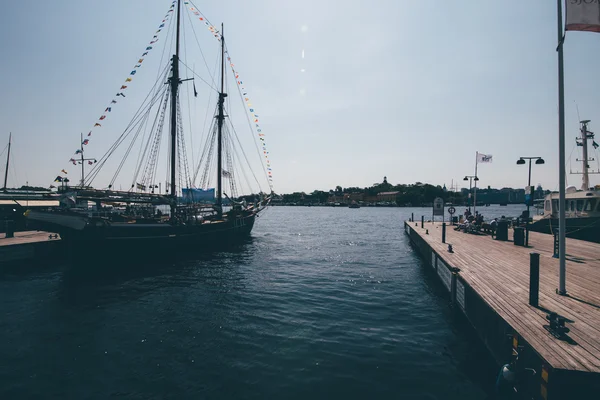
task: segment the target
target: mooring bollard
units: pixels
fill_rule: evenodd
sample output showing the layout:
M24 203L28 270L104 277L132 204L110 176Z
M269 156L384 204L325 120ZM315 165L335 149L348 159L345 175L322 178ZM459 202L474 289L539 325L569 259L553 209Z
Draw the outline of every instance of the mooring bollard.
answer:
M539 253L532 252L530 255L530 273L529 296L529 304L536 307L538 306L539 294L539 261L540 257Z
M415 221L414 220L414 213L411 213L411 222Z
M5 238L12 238L14 237L15 227L15 222L11 220L9 220L5 222Z
M422 216L421 219L421 228L424 228L424 216Z
M553 258L558 258L559 256L559 239L558 232L555 231L553 235L554 239L553 245L554 243L553 250Z
M442 243L445 243L446 241L446 226L445 222L443 223L442 224Z

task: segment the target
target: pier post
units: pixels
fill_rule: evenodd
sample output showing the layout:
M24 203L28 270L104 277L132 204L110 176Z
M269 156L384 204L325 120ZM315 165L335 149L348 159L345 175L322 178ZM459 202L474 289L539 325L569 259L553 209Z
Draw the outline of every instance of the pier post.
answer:
M414 213L411 213L411 222L414 222Z
M422 214L421 221L421 228L424 228L424 217Z
M14 237L15 227L15 222L11 220L7 220L5 223L5 238L12 238Z
M442 243L446 243L446 223L444 223L446 222L442 223Z
M530 255L530 273L529 296L529 304L532 306L537 307L539 298L539 263L540 257L539 253L532 252Z
M553 258L558 258L559 256L559 236L557 231L555 231L553 235L554 239L553 246Z

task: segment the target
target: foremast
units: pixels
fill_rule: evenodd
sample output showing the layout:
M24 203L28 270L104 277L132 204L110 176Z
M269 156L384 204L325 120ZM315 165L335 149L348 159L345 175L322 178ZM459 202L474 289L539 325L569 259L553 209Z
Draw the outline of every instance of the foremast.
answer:
M223 32L223 23L221 26L221 86L219 94L217 122L218 122L217 153L217 184L216 205L216 209L218 218L222 218L223 209L222 206L222 177L223 173L222 166L222 132L225 118L224 111L224 102L227 95L224 91L224 85L225 65L224 61L225 55L225 42Z
M181 0L177 0L176 48L175 53L172 58L172 75L169 81L171 90L171 113L170 136L171 140L170 169L170 190L169 194L172 199L171 207L171 218L174 219L177 205L176 172L177 138L177 110L178 88L181 83L179 72L179 59L180 35Z

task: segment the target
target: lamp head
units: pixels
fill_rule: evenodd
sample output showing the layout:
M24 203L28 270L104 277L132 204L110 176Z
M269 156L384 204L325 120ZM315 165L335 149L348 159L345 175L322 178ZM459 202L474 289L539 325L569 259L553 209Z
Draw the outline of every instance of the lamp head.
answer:
M479 181L479 179L476 175L474 178L474 181Z
M536 160L535 164L539 165L544 164L545 164L545 161L541 158L540 158Z
M468 180L468 177L465 176L463 180L466 181Z
M521 159L517 160L516 164L518 165L522 165L526 163L526 161L524 159L520 158Z

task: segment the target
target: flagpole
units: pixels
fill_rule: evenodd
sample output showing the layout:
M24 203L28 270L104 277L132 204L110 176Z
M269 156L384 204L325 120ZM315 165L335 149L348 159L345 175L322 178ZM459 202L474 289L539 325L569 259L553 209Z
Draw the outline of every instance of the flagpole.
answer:
M477 183L478 179L477 174L478 154L478 151L476 151L476 156L475 171L475 175L474 182L475 180L474 193L474 199L473 203L474 207L473 210L473 214L476 214L476 207L477 203L476 201Z
M562 7L561 0L557 0L557 5L558 63L558 93L559 115L559 127L558 131L559 139L559 283L558 294L562 295L566 295L566 261L565 257L566 253L565 204L565 188L566 184L565 157L565 139L564 94L564 74L563 51L563 28Z

